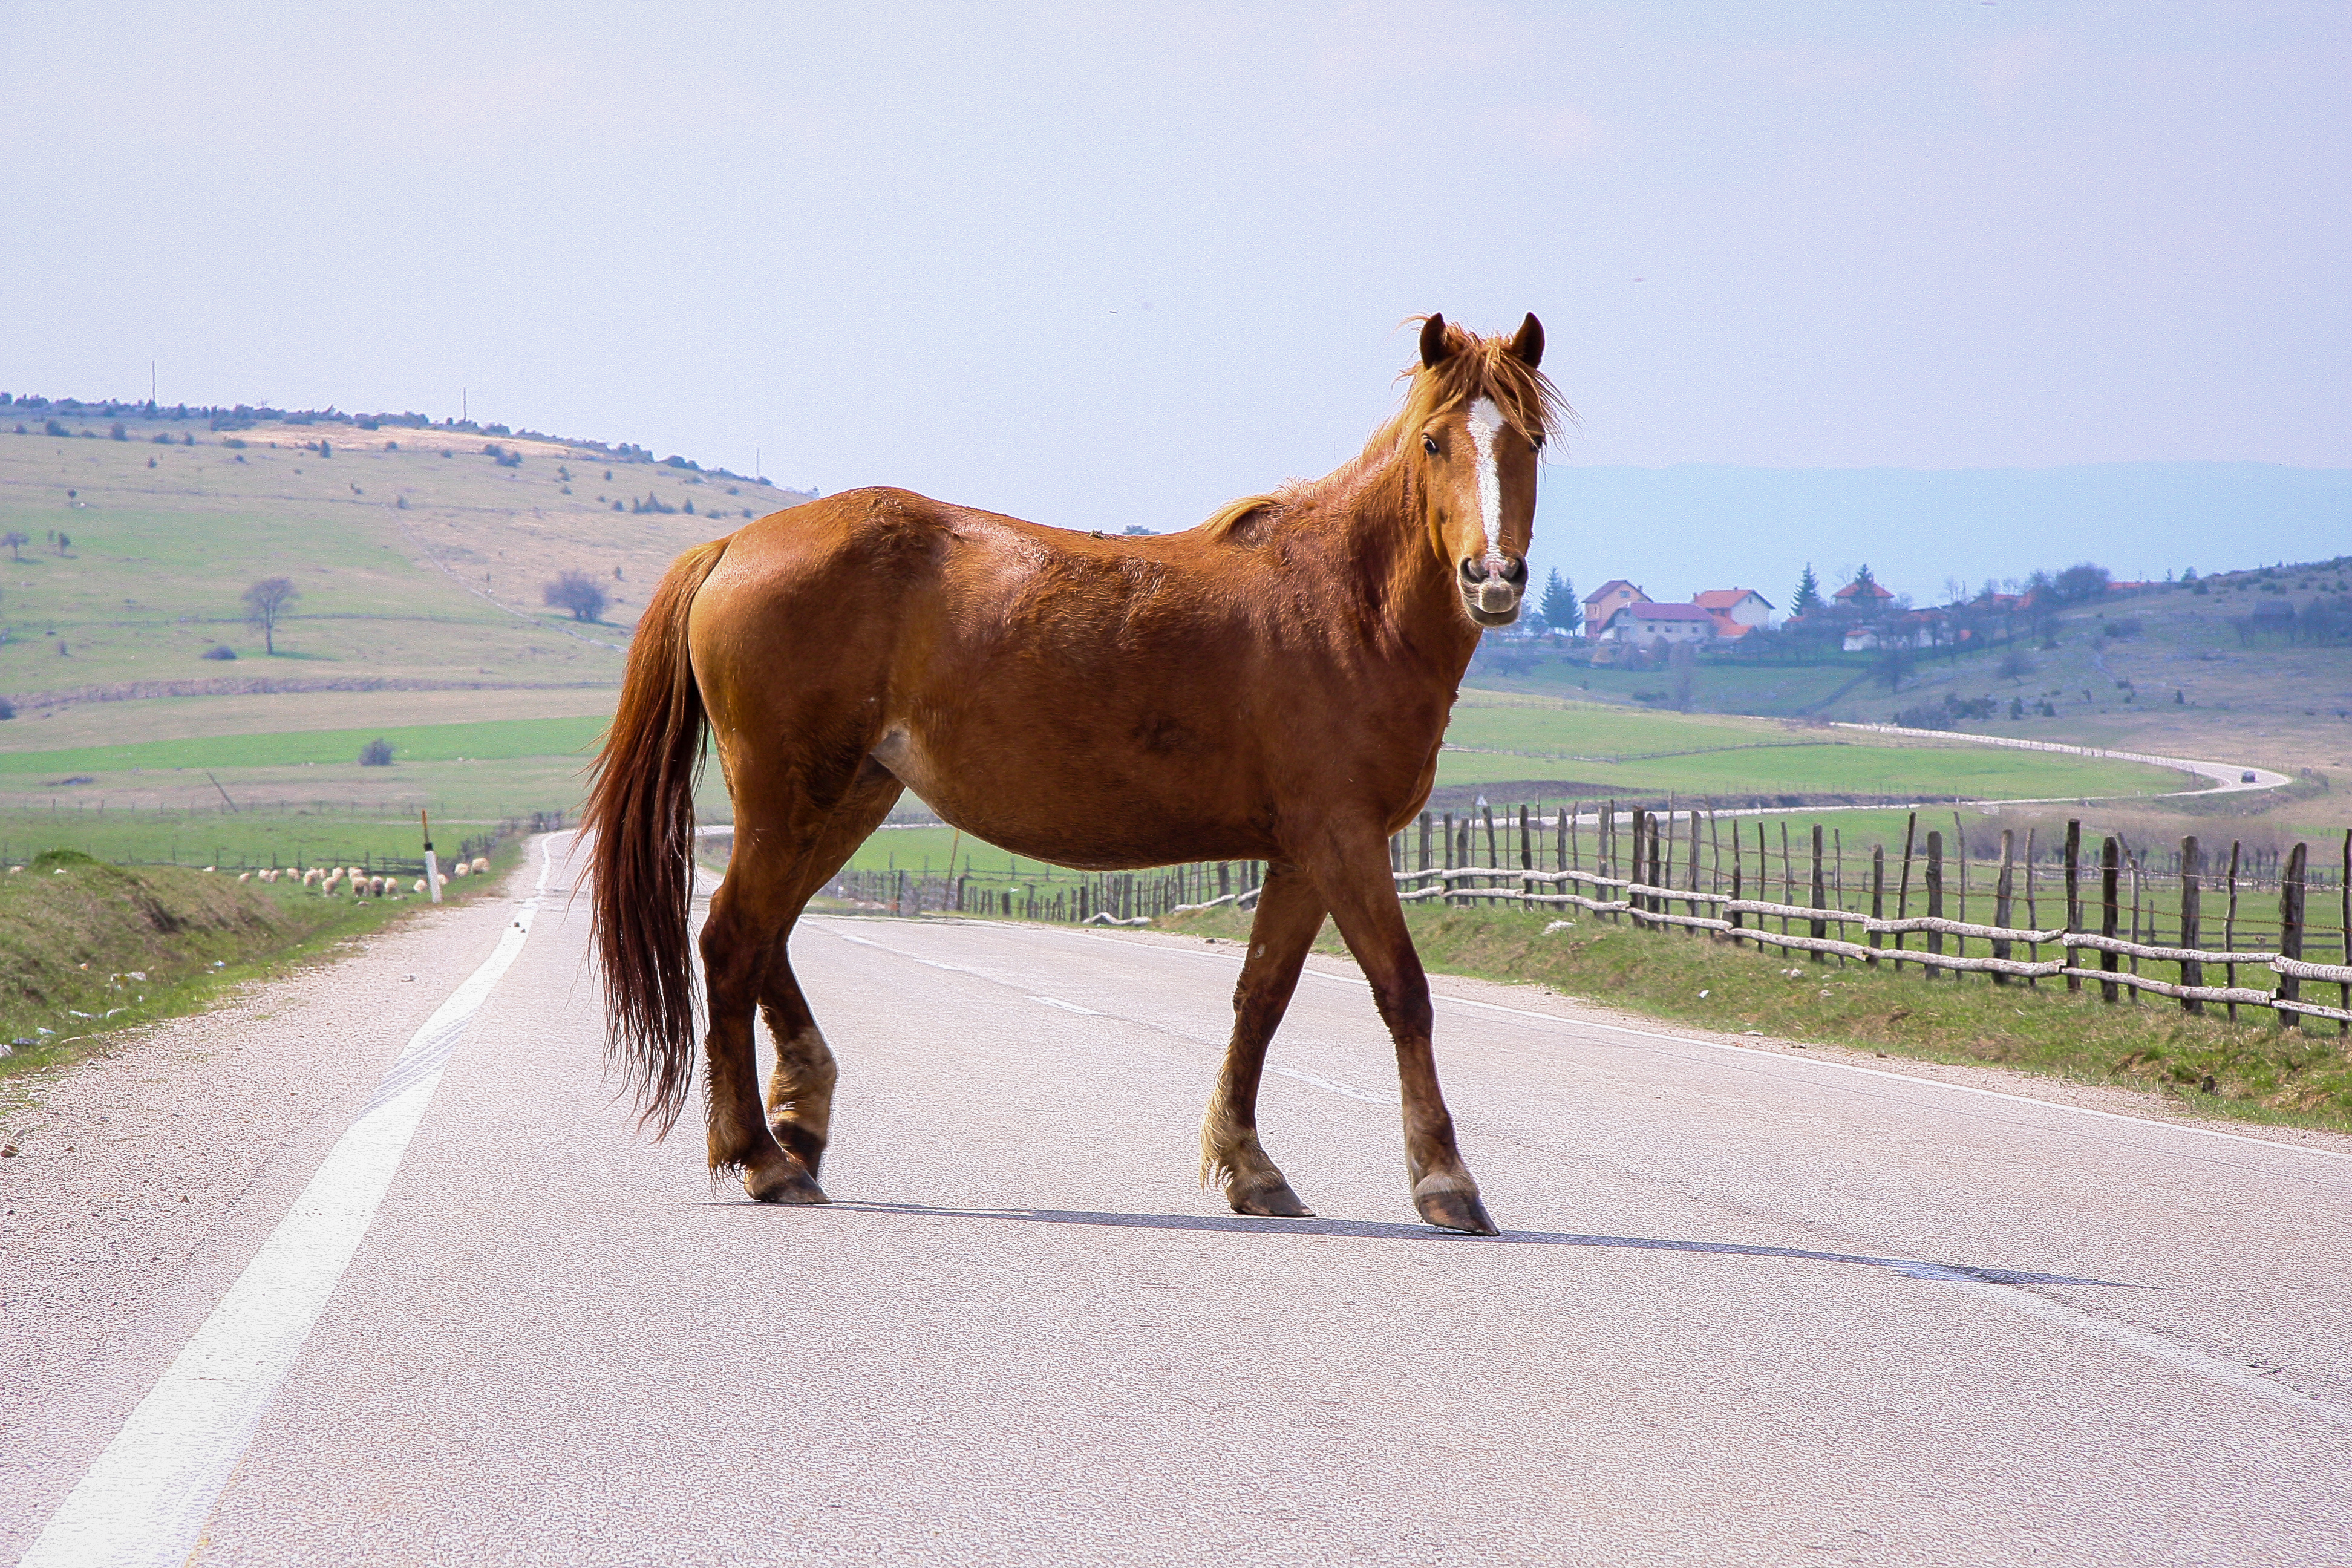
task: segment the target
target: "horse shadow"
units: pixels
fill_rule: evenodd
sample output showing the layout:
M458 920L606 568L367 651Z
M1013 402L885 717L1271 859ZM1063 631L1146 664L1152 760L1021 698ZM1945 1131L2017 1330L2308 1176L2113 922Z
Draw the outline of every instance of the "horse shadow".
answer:
M1882 1269L1905 1278L1940 1282L2145 1289L2116 1281L2052 1273L1746 1243L1507 1229L1497 1237L1475 1237L1413 1223L1330 1218L1276 1219L1236 1215L1199 1215L1013 1208L986 1208L851 1199L835 1201L831 1206L841 1211L922 1218L963 1219L1093 1227L1287 1237L1304 1236L1434 1246L1460 1245L1591 1247L1817 1263ZM765 1207L745 1199L716 1202L720 1207Z

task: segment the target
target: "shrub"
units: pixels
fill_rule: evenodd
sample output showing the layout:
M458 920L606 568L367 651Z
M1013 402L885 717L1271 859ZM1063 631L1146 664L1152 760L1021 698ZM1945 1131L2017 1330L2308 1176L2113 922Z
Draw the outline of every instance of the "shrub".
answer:
M119 420L112 423L110 429L110 437L116 441L128 441L127 426L124 422Z
M568 570L543 587L543 601L546 605L569 611L577 622L599 621L607 602L606 592L583 572Z
M225 645L215 645L198 656L204 659L220 661L233 661L238 657L234 649Z
M383 766L392 764L394 755L393 748L387 740L380 737L365 744L359 752L358 761L362 766Z
M70 432L63 423L53 417L45 421L44 433L48 436L56 437L66 437L70 436Z
M0 721L13 720L16 716L16 710L12 703L4 697L0 697Z

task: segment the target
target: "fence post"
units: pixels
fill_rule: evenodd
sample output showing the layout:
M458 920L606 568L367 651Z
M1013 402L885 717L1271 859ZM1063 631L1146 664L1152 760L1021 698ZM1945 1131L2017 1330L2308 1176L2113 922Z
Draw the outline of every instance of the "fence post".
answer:
M2352 828L2347 828L2344 838L2339 875L2338 961L2352 966ZM2352 1012L2352 982L2339 983L2339 1008ZM2339 1038L2352 1034L2352 1020L2337 1020Z
M1451 872L1455 867L1456 845L1453 815L1449 812L1443 814L1441 826L1444 837L1444 854L1442 869ZM1441 897L1441 907L1452 907L1457 902L1453 891L1456 883L1451 877L1442 879L1441 886L1444 890Z
M1821 824L1815 823L1811 831L1811 906L1815 909L1825 909L1826 890L1824 874L1824 831ZM1817 919L1810 922L1809 934L1818 940L1827 936L1827 921ZM1824 963L1826 955L1817 951L1811 955L1815 963Z
M2241 861L2242 842L2233 839L2227 874L2227 902L2223 946L2225 952L2234 952L2234 929L2239 900L2238 878ZM2237 984L2237 965L2231 962L2225 964L2225 984L2233 990ZM2233 1022L2238 1018L2237 1005L2234 1000L2226 1005L2227 1017Z
M1927 914L1930 919L1941 919L1943 915L1943 837L1939 830L1932 830L1927 834L1925 880L1927 901ZM1931 930L1927 934L1927 948L1929 953L1941 955L1943 932ZM1923 964L1923 979L1931 984L1937 976L1937 965Z
M2011 925L2013 893L2013 828L2003 828L2000 837L2000 859L1996 881L1994 919L1991 923L1997 928L2007 929ZM2002 960L2010 959L2013 945L2005 939L1997 939L1991 944L1992 957ZM1995 970L1991 975L1995 986L2006 986L2011 982L2009 975Z
M1872 885L1870 913L1873 921L1884 920L1885 865L1884 845L1874 844L1872 850ZM1867 945L1873 950L1864 961L1874 970L1879 963L1876 951L1883 945L1883 934L1874 929L1866 933Z
M1699 854L1701 824L1697 807L1692 807L1689 817L1689 837L1685 882L1686 889L1694 893L1699 890ZM1696 920L1700 914L1699 901L1693 898L1686 900L1686 913ZM1700 927L1686 928L1694 940L1706 934Z
M2280 956L2296 961L2303 957L2305 913L2305 880L2307 846L2298 841L2290 851L2282 877L2280 893L2281 924ZM2281 1001L2300 1000L2300 980L2284 973L2279 977L2276 994ZM2281 1029L2301 1030L2302 1016L2281 1008L2273 1011Z
M2117 934L2118 918L2119 845L2114 835L2104 837L2101 854L2101 935L2113 940ZM2117 954L2111 950L2102 949L2099 966L2103 972L2113 973L2118 969ZM2101 981L2102 1003L2112 1004L2117 1000L2117 984L2112 981Z
M2064 930L2071 934L2081 931L2081 909L2079 890L2080 820L2069 819L2064 851ZM2076 956L2079 950L2068 946L2064 951L2068 969L2080 967ZM2078 975L2069 974L2066 978L2068 992L2079 994L2083 983Z
M1647 869L1644 885L1654 889L1663 886L1661 876L1661 834L1655 814L1645 814ZM1664 912L1665 902L1663 898L1652 896L1644 906L1654 913ZM1671 816L1665 826L1671 832Z
M1917 814L1914 811L1908 815L1899 878L1897 916L1898 920L1907 919L1907 906ZM1898 955L1894 961L1894 969L1899 975L1902 961L1899 955L1906 944L1905 933L1899 932L1895 935L1895 950Z
M1646 909L1643 893L1645 834L1647 830L1647 813L1643 807L1634 806L1629 810L1629 864L1623 875L1629 883L1626 891L1629 922L1641 927L1642 922L1633 918L1634 914Z
M1519 806L1518 820L1519 840L1519 864L1523 872L1533 870L1533 840L1529 806L1524 803ZM1530 877L1522 876L1520 889L1522 896L1521 908L1523 911L1532 908L1528 901L1528 896L1534 892L1536 885Z
M1418 870L1427 872L1432 867L1433 846L1432 841L1433 820L1431 813L1424 811L1420 814L1418 824Z
M2201 847L2197 836L2183 837L2180 852L2180 946L2194 950L2201 945L2200 899ZM2184 987L2202 985L2202 963L2186 958L2179 964L2179 983ZM2201 1015L2203 1003L2196 998L2183 997L2180 1004L2185 1014Z

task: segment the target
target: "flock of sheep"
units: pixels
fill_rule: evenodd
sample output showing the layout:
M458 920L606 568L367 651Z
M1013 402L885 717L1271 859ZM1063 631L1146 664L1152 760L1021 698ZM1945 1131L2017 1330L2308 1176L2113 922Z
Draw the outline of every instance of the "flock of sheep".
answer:
M404 891L424 895L428 889L425 878L415 878L412 887L403 890L398 879L371 874L360 867L312 868L297 873L293 868L268 869L240 873L237 879L241 884L256 880L267 883L298 880L325 896L346 892L358 897L398 897ZM488 858L457 861L439 879L445 887L452 875L458 878L488 872Z

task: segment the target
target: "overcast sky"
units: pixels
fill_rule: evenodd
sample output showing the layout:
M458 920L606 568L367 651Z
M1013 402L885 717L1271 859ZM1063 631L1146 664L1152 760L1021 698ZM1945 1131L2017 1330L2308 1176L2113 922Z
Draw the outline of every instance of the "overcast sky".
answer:
M571 435L635 442L828 491L880 481L1069 526L1185 526L1230 496L1335 466L1388 407L1412 342L1400 318L1432 308L1488 331L1543 317L1552 374L1584 418L1558 457L1580 464L1958 468L2192 458L2352 466L2351 6L1889 0L1727 5L894 5L34 6L0 7L0 99L10 132L0 248L0 389L143 396L152 359L163 400L457 412Z

